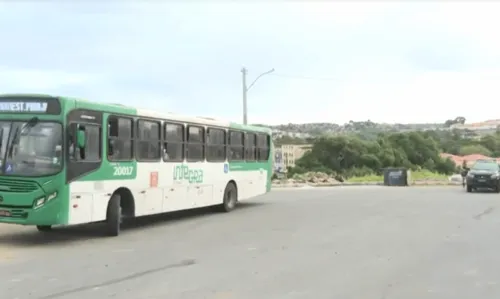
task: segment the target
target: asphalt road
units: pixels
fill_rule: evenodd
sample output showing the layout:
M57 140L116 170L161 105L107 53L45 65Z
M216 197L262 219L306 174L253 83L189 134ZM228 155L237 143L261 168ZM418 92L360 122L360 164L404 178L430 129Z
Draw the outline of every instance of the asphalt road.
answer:
M366 187L339 187L326 189L280 190L241 205L239 209L230 214L215 214L205 210L143 219L132 224L117 238L100 237L98 225L61 229L46 235L39 234L34 228L0 226L0 298L44 298L85 299L89 298L172 299L259 299L263 298L346 299L418 299L435 298L443 299L500 298L500 193L467 194L461 187L426 187L404 188Z

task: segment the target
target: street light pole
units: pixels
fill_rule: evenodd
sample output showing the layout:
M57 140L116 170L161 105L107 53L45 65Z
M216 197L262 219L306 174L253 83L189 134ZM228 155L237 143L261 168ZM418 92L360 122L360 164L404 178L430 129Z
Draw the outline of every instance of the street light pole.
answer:
M274 72L274 68L268 71L261 74L247 87L247 80L246 82L248 70L244 67L241 70L242 74L242 78L243 96L243 124L247 124L248 120L247 103L247 94L251 87L253 87L257 80L263 76L271 73Z
M244 66L241 70L242 74L242 78L243 94L243 124L247 125L247 94L248 90L246 81L247 73L248 72L246 68Z

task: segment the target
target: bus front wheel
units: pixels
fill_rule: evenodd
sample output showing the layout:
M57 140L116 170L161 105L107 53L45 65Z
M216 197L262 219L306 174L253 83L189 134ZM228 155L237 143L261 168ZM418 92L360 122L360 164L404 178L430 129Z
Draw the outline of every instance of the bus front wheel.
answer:
M120 232L122 218L121 211L121 197L117 194L113 194L108 204L106 223L106 232L108 236L118 236Z
M229 212L235 209L236 206L238 202L238 194L237 189L234 183L233 182L229 182L226 187L224 193L223 198L223 202L220 206L220 210L222 210L222 212Z

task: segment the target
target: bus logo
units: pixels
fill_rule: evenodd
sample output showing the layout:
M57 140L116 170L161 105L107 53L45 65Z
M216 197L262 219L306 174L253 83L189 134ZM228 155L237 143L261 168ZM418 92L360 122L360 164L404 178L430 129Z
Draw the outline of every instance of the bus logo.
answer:
M174 167L173 172L173 180L176 181L187 181L190 183L203 183L203 175L204 173L202 169L191 169L189 166L185 165L178 165Z

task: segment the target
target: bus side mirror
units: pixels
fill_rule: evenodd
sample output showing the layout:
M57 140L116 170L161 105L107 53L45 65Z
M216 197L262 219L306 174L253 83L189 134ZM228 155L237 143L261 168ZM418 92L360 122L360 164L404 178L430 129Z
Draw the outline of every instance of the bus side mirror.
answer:
M77 131L77 146L80 148L85 148L86 142L86 140L85 131L80 129L78 130Z

